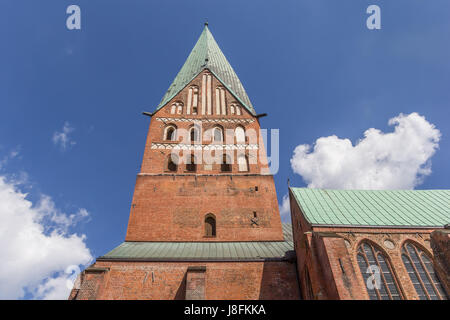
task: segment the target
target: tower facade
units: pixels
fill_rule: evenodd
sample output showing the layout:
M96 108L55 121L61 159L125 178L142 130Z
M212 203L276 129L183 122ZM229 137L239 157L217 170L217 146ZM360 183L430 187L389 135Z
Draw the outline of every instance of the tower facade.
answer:
M273 177L269 173L264 145L260 139L260 125L254 109L239 79L221 51L206 25L200 37L182 68L154 113L151 120L140 172L138 176L132 203L126 241L282 241L283 237Z
M100 258L81 274L70 298L75 299L298 299L299 293L290 226L283 226L281 222L273 177L270 173L263 141L261 137L259 119L239 79L217 44L206 24L204 30L186 61L155 111L147 114L151 117L141 168L137 176L125 242Z

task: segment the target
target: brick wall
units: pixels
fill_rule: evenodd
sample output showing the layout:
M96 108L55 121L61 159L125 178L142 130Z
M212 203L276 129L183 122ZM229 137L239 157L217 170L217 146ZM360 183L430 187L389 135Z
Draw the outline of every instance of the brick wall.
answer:
M300 277L301 292L305 299L369 299L365 283L357 262L357 251L363 241L369 241L382 251L392 266L394 275L397 279L402 296L406 299L419 299L402 259L402 248L405 243L410 242L422 249L427 255L433 258L433 251L430 244L430 235L434 229L392 228L351 228L313 227L306 221L302 212L295 200L291 197L291 213L293 229L294 242L297 258L297 266ZM436 249L441 252L446 252L446 258L448 261L448 251L441 245L449 240L441 240L445 238L442 231L435 231ZM441 275L441 281L444 285L449 282ZM309 292L308 281L312 289ZM308 272L309 278L305 277Z
M161 176L138 176L135 189L127 232L126 241L241 241L258 240L262 241L283 240L282 230L274 184L272 176L175 176L171 177ZM205 215L211 213L216 216L216 238L205 238ZM255 212L258 220L256 225L253 221ZM254 190L257 185L258 191Z
M450 229L448 228L444 230L437 230L431 233L431 239L430 243L434 254L435 259L434 261L436 270L446 288L447 292L450 292Z
M166 141L164 135L167 126L174 125L178 130L191 128L195 120L202 121L203 132L215 126L233 130L238 126L243 126L247 132L259 133L259 121L237 102L231 93L226 90L227 107L234 101L241 106L242 114L213 115L201 115L201 105L197 115L186 114L188 92L190 85L197 85L200 89L200 97L202 72L192 82L161 109L153 115L150 124L140 173L137 178L131 206L126 241L272 241L283 240L281 224L273 176L267 174L267 160L263 141L248 139L246 145L258 145L258 150L243 149L248 156L249 170L245 172L239 171L237 160L237 150L232 151L231 172L223 172L220 163L209 165L199 162L195 173L189 172L184 164L179 164L175 172L168 171L168 159L173 150L173 146L181 142L185 145L192 146L191 142L179 138L175 141ZM205 237L205 216L212 213L216 219L216 236L212 238ZM177 152L182 159L186 159L186 155L194 153L200 161L203 147L213 148L215 144L208 140L204 140L198 145L193 146L200 148L200 157L197 151ZM181 102L184 106L182 114L172 114L171 109L174 102ZM225 144L238 145L234 138L230 142L225 138ZM213 88L221 83L213 76Z
M104 272L102 278L98 277L95 286L91 283L88 285L97 287L97 299L185 299L187 290L186 283L189 273L187 268L198 267L205 267L204 277L205 289L205 299L233 300L238 299L250 300L265 299L299 299L298 283L296 276L295 264L288 262L195 262L119 262L97 261L94 267L109 268L109 270ZM77 299L85 299L92 298L91 293L80 294L83 290L83 282ZM197 285L202 285L200 280Z

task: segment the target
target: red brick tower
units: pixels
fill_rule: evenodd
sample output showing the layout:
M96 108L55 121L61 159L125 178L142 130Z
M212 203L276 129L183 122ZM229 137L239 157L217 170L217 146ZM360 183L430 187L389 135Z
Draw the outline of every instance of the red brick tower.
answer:
M260 137L259 119L240 81L206 26L182 68L153 114L149 114L151 119L140 173L137 177L125 242L98 260L80 275L81 286L71 294L78 299L258 299L298 299L298 286L292 252L292 239L284 239L283 232L289 235L290 227L282 227L273 178L269 171L263 141Z
M131 209L126 241L266 241L283 240L282 229L273 177L269 175L263 142L259 140L259 120L240 81L219 48L207 26L204 30L187 60L152 116L140 173L138 175ZM216 225L214 235L206 234L205 220L208 228L211 223Z

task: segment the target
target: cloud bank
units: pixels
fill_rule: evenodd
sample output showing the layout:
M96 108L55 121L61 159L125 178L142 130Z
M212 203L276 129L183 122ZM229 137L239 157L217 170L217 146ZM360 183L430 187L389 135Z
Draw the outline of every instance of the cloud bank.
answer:
M58 210L50 197L43 195L36 205L27 199L27 194L20 192L18 183L7 180L4 176L0 176L0 256L3 260L0 264L0 299L18 299L22 298L45 299L67 299L70 290L66 282L74 277L64 271L71 266L87 265L94 259L85 242L85 235L70 234L67 230L79 221L88 217L89 213L85 209L81 209L75 214L66 214Z
M401 114L389 120L389 125L394 126L394 132L384 133L377 129L371 128L364 132L364 138L360 139L354 146L349 139L341 139L334 135L317 139L313 147L306 144L298 145L295 149L291 161L291 166L294 172L301 175L310 188L349 189L412 189L423 182L424 178L431 174L431 163L430 159L436 152L441 135L439 130L422 116L417 113L412 113L408 115Z

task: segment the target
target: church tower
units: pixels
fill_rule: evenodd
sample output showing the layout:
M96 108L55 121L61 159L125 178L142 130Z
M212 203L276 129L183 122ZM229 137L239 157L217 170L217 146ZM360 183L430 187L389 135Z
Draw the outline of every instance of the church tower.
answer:
M297 299L299 295L290 226L282 225L279 212L274 181L269 169L260 130L259 118L242 84L205 24L201 35L181 69L154 112L145 114L151 117L141 168L137 176L125 242L102 257L80 275L77 286L72 291L70 299Z
M264 146L260 134L259 119L238 77L218 46L206 24L194 48L153 114L151 120L141 170L138 175L129 220L126 241L282 241L283 237L273 176L269 174Z

